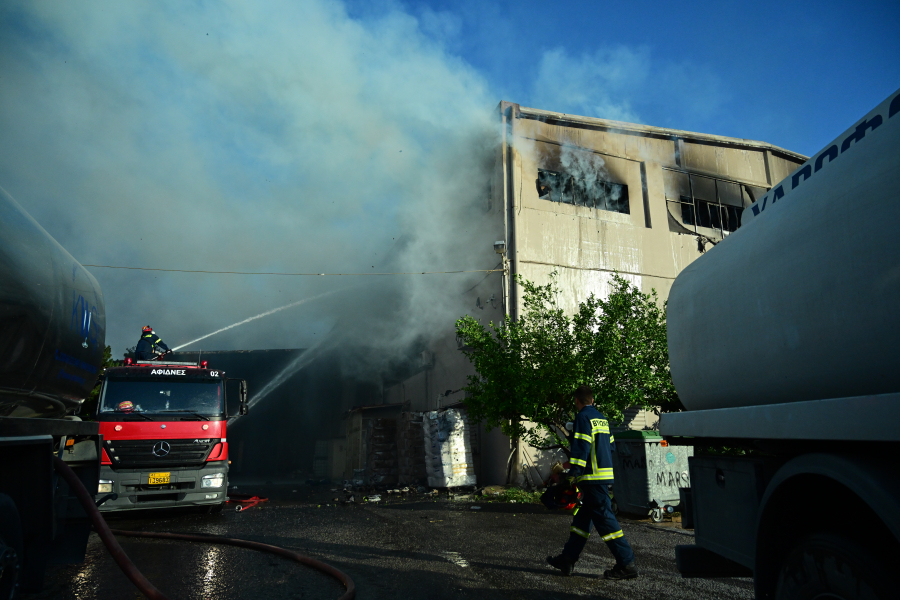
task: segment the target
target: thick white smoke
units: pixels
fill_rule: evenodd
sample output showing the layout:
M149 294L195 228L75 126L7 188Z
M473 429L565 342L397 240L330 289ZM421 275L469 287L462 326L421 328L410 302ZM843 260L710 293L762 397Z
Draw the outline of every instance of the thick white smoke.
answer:
M401 11L387 11L364 22L352 19L337 1L180 3L137 2L88 4L11 2L2 6L0 124L0 178L15 197L82 263L205 270L336 273L491 269L497 260L491 248L495 235L468 207L483 198L485 172L495 139L494 98L487 94L481 76L423 34L418 21ZM464 275L403 276L360 279L209 275L92 269L105 292L108 340L116 356L139 339L141 325L150 324L173 347L258 314L339 288L353 288L223 332L205 342L207 349L307 347L329 331L345 333L348 342L401 345L426 333L447 329L463 309L455 304L466 281Z
M351 17L342 2L322 0L197 3L39 3L11 0L0 5L0 183L77 259L86 264L219 271L340 273L490 269L498 263L491 244L503 235L483 212L499 131L494 109L504 92L489 88L479 73L441 44L458 44L462 22L452 14L417 9L418 18L392 2L367 4L362 17ZM247 276L94 269L106 298L107 340L116 355L136 343L142 326L150 323L172 348L222 330L185 348L191 350L311 347L327 334L325 347L374 347L378 351L359 354L386 360L415 341L452 330L453 320L468 310L461 295L480 275L427 275L354 278ZM715 85L674 65L654 66L648 50L614 46L575 56L560 46L547 49L521 87L526 97L504 98L539 108L640 122L637 100L661 95L675 113L689 101L715 102ZM562 165L602 178L602 165ZM269 316L226 328L266 312ZM332 291L326 298L300 302Z

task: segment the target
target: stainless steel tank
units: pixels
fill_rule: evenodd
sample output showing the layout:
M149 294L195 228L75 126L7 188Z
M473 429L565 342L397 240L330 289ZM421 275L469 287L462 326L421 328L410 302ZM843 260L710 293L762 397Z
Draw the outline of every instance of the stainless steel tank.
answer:
M900 143L900 89L743 212L742 227L685 269L674 282L668 301L668 342L673 382L685 407L690 410L756 405L884 393L900 391Z
M76 410L95 384L105 348L105 313L102 293L96 279L64 249L0 187L0 416L27 417L59 417Z

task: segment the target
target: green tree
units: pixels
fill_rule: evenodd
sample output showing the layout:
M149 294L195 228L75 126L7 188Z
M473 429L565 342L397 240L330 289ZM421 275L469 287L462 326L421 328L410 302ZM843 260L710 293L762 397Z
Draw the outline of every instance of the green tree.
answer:
M501 323L490 323L487 327L468 315L456 321L456 333L463 343L462 351L473 364L476 374L468 377L465 403L470 415L490 428L500 427L505 434L515 439L521 438L535 447L568 449L564 424L574 418L572 394L579 385L588 384L594 389L597 407L613 422L622 422L624 408L634 406L645 408L660 406L665 410L678 410L680 405L669 374L664 305L661 309L655 290L647 295L616 273L613 278L611 292L605 300L591 295L570 318L557 304L558 291L554 273L549 284L541 286L516 276L524 292L524 311L516 321L507 316ZM525 427L529 420L538 427Z
M83 403L80 412L81 418L85 420L92 420L98 402L101 382L99 376L96 384L89 395ZM107 345L104 349L103 358L100 367L100 374L102 375L108 367L115 366L117 361L112 360L111 347Z

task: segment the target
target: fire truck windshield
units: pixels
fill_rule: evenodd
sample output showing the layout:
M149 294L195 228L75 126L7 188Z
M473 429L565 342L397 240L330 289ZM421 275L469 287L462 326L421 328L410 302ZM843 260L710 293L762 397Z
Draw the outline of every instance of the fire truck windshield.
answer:
M156 414L177 419L204 419L208 416L224 416L223 391L221 381L210 379L168 379L127 377L129 378L110 378L105 381L100 400L98 414L109 416L123 416L136 413L141 415Z

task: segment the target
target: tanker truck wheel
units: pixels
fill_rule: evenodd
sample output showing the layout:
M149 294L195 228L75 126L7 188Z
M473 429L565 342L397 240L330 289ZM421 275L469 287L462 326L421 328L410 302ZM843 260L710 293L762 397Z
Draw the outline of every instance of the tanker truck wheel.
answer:
M6 599L11 598L16 587L23 557L23 545L21 525L18 511L16 505L8 495L0 494L0 598Z
M884 600L896 597L896 588L891 594L890 589L891 583L886 565L878 558L879 549L866 547L846 537L830 533L818 533L802 539L787 556L781 567L778 578L775 599L780 600Z

